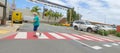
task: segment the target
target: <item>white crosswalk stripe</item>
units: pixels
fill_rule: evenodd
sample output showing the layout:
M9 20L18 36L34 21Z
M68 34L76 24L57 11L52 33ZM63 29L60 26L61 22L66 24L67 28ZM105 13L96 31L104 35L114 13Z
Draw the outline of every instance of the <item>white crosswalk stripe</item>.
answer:
M61 33L61 34L74 40L76 39L80 39L78 38L73 36L65 33Z
M93 40L79 35L73 34L74 35L87 40Z
M94 39L100 41L104 41L104 40L96 38L91 36L84 35L82 36L88 37L92 39Z
M48 34L52 34L50 35L58 39L67 39L55 33L50 33Z
M38 39L49 39L49 37L48 37L44 34L42 32L40 36L38 36Z
M15 39L27 39L27 32L18 32L16 36L15 35Z

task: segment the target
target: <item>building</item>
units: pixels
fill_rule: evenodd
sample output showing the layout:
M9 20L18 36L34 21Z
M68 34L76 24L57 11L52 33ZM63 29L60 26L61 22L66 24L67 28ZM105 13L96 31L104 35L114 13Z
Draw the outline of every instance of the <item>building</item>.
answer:
M3 8L5 5L5 0L0 0L0 21L3 17ZM8 19L9 13L10 6L8 2L7 4L7 8L6 11L7 9L6 14L8 16L6 16Z

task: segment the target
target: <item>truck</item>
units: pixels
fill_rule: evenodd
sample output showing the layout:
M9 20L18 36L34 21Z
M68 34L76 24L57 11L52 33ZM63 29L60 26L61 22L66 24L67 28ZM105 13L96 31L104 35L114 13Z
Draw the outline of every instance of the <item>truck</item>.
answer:
M17 11L13 11L12 14L12 19L13 23L22 23L23 21L22 12Z

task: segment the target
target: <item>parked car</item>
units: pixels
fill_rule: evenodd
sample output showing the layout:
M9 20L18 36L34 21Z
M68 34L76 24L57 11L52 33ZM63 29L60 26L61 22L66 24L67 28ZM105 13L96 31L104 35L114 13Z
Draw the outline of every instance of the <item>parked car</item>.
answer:
M75 30L80 30L84 31L91 32L95 31L96 29L95 25L92 25L89 21L85 20L77 20L73 22L73 26Z
M111 25L114 30L117 30L117 26L115 25Z
M97 30L102 30L107 31L112 30L116 30L116 29L109 25L96 25L97 27L96 31Z

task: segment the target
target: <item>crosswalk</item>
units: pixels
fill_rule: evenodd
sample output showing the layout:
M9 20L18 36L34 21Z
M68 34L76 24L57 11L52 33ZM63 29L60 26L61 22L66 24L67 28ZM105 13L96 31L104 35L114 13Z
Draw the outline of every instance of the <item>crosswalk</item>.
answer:
M56 33L44 32L40 34L42 35L38 37L34 37L34 32L18 32L18 33L11 35L7 37L1 38L4 39L44 39L57 40L83 40L96 41L107 42L105 41L110 42L116 42L116 40L109 39L100 37L92 36L82 34L84 35L81 35L75 34L61 33ZM118 40L117 39L117 41L118 41Z

